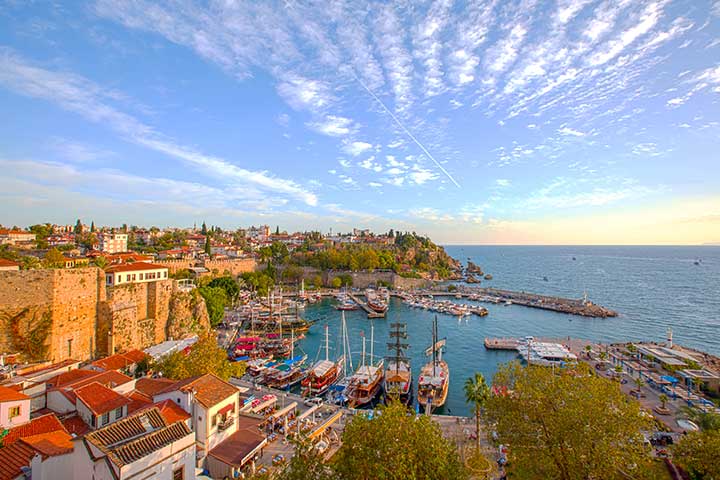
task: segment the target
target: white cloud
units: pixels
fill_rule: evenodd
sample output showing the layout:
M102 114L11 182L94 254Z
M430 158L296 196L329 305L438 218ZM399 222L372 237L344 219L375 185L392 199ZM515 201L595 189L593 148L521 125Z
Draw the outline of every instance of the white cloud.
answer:
M349 142L344 142L341 148L346 153L353 156L358 156L365 152L373 147L373 145L369 143L361 141L351 141Z
M322 120L315 122L308 123L307 125L317 132L328 136L339 137L345 136L351 133L355 130L355 127L352 120L345 117L333 115L326 115Z
M557 130L557 131L560 135L567 136L571 136L582 137L586 135L586 133L576 130L566 126L562 126L562 127Z
M496 183L497 186L502 187L506 187L510 186L511 183L510 180L506 179L496 179L495 183Z
M283 113L277 116L277 123L281 125L282 126L287 126L290 121L290 117L287 113Z
M221 158L204 154L192 148L176 143L157 132L151 127L109 105L107 93L98 86L79 76L67 73L58 73L33 65L16 55L10 49L0 49L0 84L20 94L53 102L65 109L74 112L91 121L107 126L127 140L182 161L194 166L206 174L211 174L217 178L242 184L252 184L274 192L287 194L301 199L309 205L317 205L317 196L293 181L272 176L265 172L253 171L239 167Z
M287 74L282 79L277 88L279 94L294 108L298 110L306 109L314 112L321 111L327 107L334 99L329 86L323 82L316 80L312 80L296 74Z
M382 187L382 184L377 182L369 182L368 184L369 186L374 188L378 188Z

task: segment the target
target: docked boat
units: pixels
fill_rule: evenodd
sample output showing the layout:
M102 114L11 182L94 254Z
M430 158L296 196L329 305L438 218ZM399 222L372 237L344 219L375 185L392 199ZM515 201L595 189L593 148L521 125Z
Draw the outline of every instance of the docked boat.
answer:
M367 303L368 307L377 313L384 314L388 309L388 305L387 301L374 290L370 289L366 289L366 295Z
M410 346L402 341L407 339L406 323L392 323L391 328L390 336L394 341L387 344L389 350L392 354L385 358L384 390L386 401L397 399L408 405L412 397L412 374L410 360L405 354L405 350Z
M432 356L431 361L422 367L418 381L418 405L425 409L425 413L429 415L434 410L444 405L446 401L448 393L450 374L448 365L442 358L442 353L446 343L446 339L438 340L437 316L433 323L433 343L425 352L427 356Z
M535 341L533 337L526 337L518 342L517 349L519 354L524 361L529 364L545 366L561 366L577 362L577 356L571 352L568 348L561 344Z
M363 334L362 361L360 366L348 380L345 390L345 396L347 400L347 404L352 408L362 407L371 403L378 397L381 391L384 377L383 361L382 359L376 364L373 363L373 354L374 326L371 325L371 342L370 361L366 364L366 339Z
M344 356L340 356L335 362L329 359L329 327L325 324L325 335L326 339L325 346L325 359L317 361L308 372L306 377L302 381L302 396L315 397L323 395L331 386L338 381L342 373L345 360Z
M299 383L305 378L307 371L303 366L307 358L306 353L295 357L294 344L294 335L291 341L291 353L288 359L274 364L265 369L263 376L262 383L269 387L284 390L288 390L293 386Z

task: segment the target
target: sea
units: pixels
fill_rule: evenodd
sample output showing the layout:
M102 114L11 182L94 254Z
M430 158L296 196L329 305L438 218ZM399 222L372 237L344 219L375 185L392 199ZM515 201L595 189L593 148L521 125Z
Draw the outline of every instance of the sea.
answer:
M665 341L669 328L676 343L720 356L720 246L464 246L446 245L446 252L464 264L470 259L494 278L483 282L481 286L493 287L581 299L586 293L589 300L617 311L620 316L613 318L589 318L529 308L518 305L483 304L490 311L486 317L469 316L460 320L453 316L437 314L440 336L447 339L444 357L451 371L448 399L445 406L435 413L454 415L470 415L463 393L463 383L476 372L482 372L490 382L499 364L516 359L516 353L484 350L484 337L520 337L527 336L560 338L569 337L605 342L634 341ZM419 369L427 360L423 352L431 343L431 329L434 313L409 307L393 298L386 318L370 321L362 310L345 312L354 367L361 363L362 335L366 337L368 362L370 351L371 324L374 331L373 353L375 361L387 354L390 324L397 321L407 323L409 349L416 387ZM341 315L334 307L334 301L328 299L306 308L304 318L317 321L300 343L310 363L324 353L324 324L329 326L331 356L339 354Z

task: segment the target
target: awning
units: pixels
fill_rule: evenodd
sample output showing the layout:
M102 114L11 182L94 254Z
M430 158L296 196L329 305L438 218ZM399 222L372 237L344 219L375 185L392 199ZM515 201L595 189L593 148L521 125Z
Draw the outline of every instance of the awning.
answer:
M218 413L222 415L232 411L234 411L235 404L233 403L231 403L227 405L219 410Z
M297 402L292 402L292 403L288 405L284 408L274 413L270 418L272 420L278 419L289 413L294 410L297 406Z
M671 384L675 384L678 383L678 379L672 376L666 375L660 377L662 378L662 379Z

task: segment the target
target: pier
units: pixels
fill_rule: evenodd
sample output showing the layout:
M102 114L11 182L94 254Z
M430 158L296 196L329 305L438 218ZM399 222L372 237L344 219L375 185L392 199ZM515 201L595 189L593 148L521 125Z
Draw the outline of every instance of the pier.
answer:
M552 311L583 316L605 318L618 316L617 312L602 306L594 304L586 299L573 299L522 292L518 292L491 288L459 287L456 292L426 290L421 292L425 295L465 298L482 302L511 304Z
M517 349L519 341L515 338L494 338L486 337L484 340L484 345L486 349L491 350L509 350L513 351Z
M348 296L362 308L367 314L368 318L385 318L385 313L380 313L375 311L369 307L365 301L360 300L358 296L352 293L348 293Z

